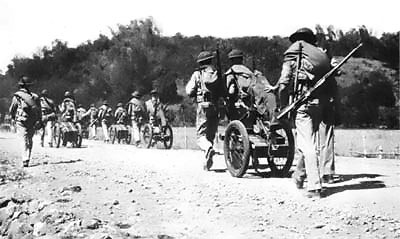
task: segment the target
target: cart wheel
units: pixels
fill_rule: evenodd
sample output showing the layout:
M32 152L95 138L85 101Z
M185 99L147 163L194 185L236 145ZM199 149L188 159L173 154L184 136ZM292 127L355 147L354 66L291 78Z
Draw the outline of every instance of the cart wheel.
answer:
M83 139L81 134L78 134L77 138L76 147L79 148L81 147L82 143L82 141Z
M164 145L166 149L170 149L172 147L173 141L173 133L172 129L170 125L167 125L163 130L163 137Z
M126 136L125 142L126 144L130 144L131 140L131 134L128 132Z
M116 139L117 133L115 128L114 127L110 127L109 132L110 139L112 144L114 144Z
M143 143L144 143L146 148L150 148L152 144L153 136L153 130L150 124L145 124L143 127L142 133Z
M227 128L225 132L224 143L224 153L226 165L228 170L233 177L242 177L245 173L248 168L249 164L249 159L251 151L249 137L245 127L241 121L235 120L228 124Z
M294 141L294 137L291 129L288 123L284 121L282 121L277 125L270 127L270 133L268 139L268 163L271 171L273 175L281 177L287 176L292 165L294 157L295 146Z

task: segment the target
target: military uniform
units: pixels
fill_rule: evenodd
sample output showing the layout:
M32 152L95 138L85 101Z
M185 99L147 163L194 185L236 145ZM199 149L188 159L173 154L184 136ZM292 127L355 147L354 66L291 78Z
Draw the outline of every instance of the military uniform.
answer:
M107 102L105 101L101 107L99 108L98 117L101 123L102 128L104 137L104 140L108 142L110 139L108 129L111 125L113 116L111 107L109 107Z
M228 54L232 64L231 67L227 70L225 74L226 80L228 111L228 116L230 120L235 120L240 118L247 112L246 108L251 107L252 102L251 85L254 84L255 77L252 71L242 64L243 58L243 54L240 50L234 49Z
M218 100L221 95L221 88L220 83L218 80L217 70L210 64L214 56L211 52L204 51L199 54L197 61L200 65L200 68L194 72L186 86L186 93L191 97L195 97L197 105L196 127L197 131L197 141L200 149L204 151L206 160L204 166L204 170L209 170L213 163L212 158L215 153L213 148L213 144L218 125Z
M130 117L131 121L132 138L135 145L139 146L140 140L140 126L143 120L143 118L145 111L145 106L141 100L140 101L140 96L139 92L135 91L136 92L132 93L132 97L128 103L128 116Z
M23 147L22 160L22 166L27 167L31 158L31 154L33 145L33 137L35 130L35 126L39 123L41 123L41 112L40 101L38 95L29 91L28 86L32 84L28 77L22 77L19 82L20 88L14 95L10 106L9 111L11 116L16 122L16 126L18 135L21 139Z
M89 122L91 138L94 139L98 138L97 137L97 126L98 114L98 110L93 103L92 105L91 103L90 107L86 113L84 117L89 116Z
M324 93L320 89L306 102L298 108L295 117L297 150L299 157L298 167L293 175L298 186L301 187L307 171L308 185L307 183L308 197L321 196L322 185L317 153L318 143L317 139L319 127L322 120ZM315 46L315 37L311 30L305 28L297 31L289 38L293 43L285 53L281 76L278 82L280 87L280 95L281 102L288 103L284 96L288 96L287 91L293 88L293 83L295 78L297 66L297 58L301 49L301 64L298 75L298 79L300 94L304 93L310 88L324 75L331 69L329 58L324 52ZM303 164L304 160L305 170L301 167Z
M53 145L53 132L55 124L56 118L56 107L54 101L47 96L48 94L47 90L43 90L41 94L40 100L42 115L42 119L44 126L41 138L42 142L42 146L44 146L45 140L46 139L45 135L47 134L47 140L46 140L49 146L52 147Z
M73 123L77 122L77 117L76 104L75 100L70 92L66 91L68 92L65 92L63 101L62 102L59 107L59 109L61 113L61 117L62 121L67 122L73 122Z
M157 91L154 90L151 92L152 98L147 101L146 100L145 106L146 104L146 109L148 114L150 123L154 125L158 126L158 120L160 120L161 124L162 127L166 126L166 120L163 108L162 109L162 105L158 97L158 95Z
M125 125L127 120L127 110L124 108L122 103L118 103L117 105L117 109L115 110L114 117L117 124L121 124Z

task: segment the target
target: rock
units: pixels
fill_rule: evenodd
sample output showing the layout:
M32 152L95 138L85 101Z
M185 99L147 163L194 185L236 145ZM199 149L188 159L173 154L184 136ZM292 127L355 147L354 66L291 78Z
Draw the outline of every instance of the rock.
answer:
M82 189L81 186L77 185L78 186L74 186L64 187L60 192L60 193L68 191L75 192L81 192Z
M167 235L157 235L157 239L174 239L174 237Z
M33 235L36 236L41 236L46 235L47 231L47 224L42 222L38 222L34 224L33 231Z
M82 223L82 227L88 229L94 230L99 228L101 224L101 220L94 218L87 220L83 220Z
M318 229L320 229L326 226L327 225L323 224L320 223L318 224L313 225L313 228Z
M119 201L118 200L114 200L112 204L115 205L119 205Z
M23 204L23 203L32 201L32 197L31 199L29 196L22 194L18 193L14 193L14 194L11 198L12 201L17 204Z
M105 233L96 233L92 235L87 239L112 239L112 238L109 234Z
M10 203L8 206L8 207L1 208L0 211L0 224L4 223L7 219L11 218L14 213L16 208L15 207L13 203Z
M133 189L131 189L127 192L132 193L133 191Z
M8 238L13 239L17 239L21 238L25 235L30 234L32 233L33 229L29 224L19 222L19 220L14 220L10 225L8 229Z
M0 208L7 207L8 203L12 200L10 198L6 197L1 197L0 200Z
M127 222L118 222L114 224L116 225L114 226L116 226L121 229L127 229L131 227L131 224Z

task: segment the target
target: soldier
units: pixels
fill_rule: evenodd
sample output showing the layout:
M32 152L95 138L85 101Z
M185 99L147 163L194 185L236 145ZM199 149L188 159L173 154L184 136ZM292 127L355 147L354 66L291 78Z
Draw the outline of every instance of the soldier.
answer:
M28 167L31 156L33 141L32 139L37 125L42 125L41 118L41 110L39 96L29 90L29 86L33 84L28 77L24 76L20 78L18 83L20 88L13 96L11 105L9 109L10 114L12 118L16 121L17 132L21 139L23 143L22 164L23 167Z
M55 124L56 118L56 107L54 101L48 97L48 92L46 89L42 90L40 99L42 115L42 119L44 126L41 138L41 142L42 146L44 146L45 136L46 133L47 135L47 141L49 146L52 147L53 145L53 132Z
M140 142L140 133L139 128L140 130L140 124L142 123L144 114L145 112L145 106L141 100L140 99L140 95L138 91L136 91L132 93L132 97L130 100L128 104L128 116L129 116L131 120L132 134L133 141L136 146L139 146Z
M334 182L335 167L334 158L335 158L334 151L334 136L335 114L337 90L337 83L334 79L330 79L326 84L321 87L321 92L322 91L325 97L322 98L322 103L323 108L322 115L322 120L319 126L320 153L320 169L322 177L322 182L330 184ZM335 67L338 63L335 59L331 59L331 68ZM340 71L338 71L335 76L340 75Z
M160 126L158 124L158 120L162 121L161 122L161 126L163 129L166 125L166 120L163 108L163 106L160 101L157 90L156 91L155 89L151 91L151 99L149 99L146 103L146 107L147 113L149 117L150 123L156 126Z
M70 91L66 91L64 94L64 98L62 102L59 107L61 113L61 117L62 121L67 122L73 122L73 123L77 122L77 116L76 103L74 98Z
M297 78L300 91L299 94L304 93L315 84L317 80L327 73L331 68L329 59L326 53L315 46L316 42L316 38L313 32L307 28L302 28L291 35L289 40L293 43L285 53L281 76L278 83L281 106L288 104L288 95L291 94L289 85L293 85L297 74ZM297 188L302 188L305 177L307 172L308 183L307 188L307 197L321 197L322 189L320 170L318 166L317 141L318 128L322 120L323 103L325 95L322 91L318 91L296 110L295 123L297 131L296 136L297 149L300 156L296 171L293 175ZM301 51L299 71L297 73L297 58ZM305 170L301 167L305 164Z
M204 170L210 170L213 163L212 159L215 152L213 147L213 143L218 126L218 100L222 95L221 85L218 79L218 73L212 63L214 56L210 51L203 51L198 55L197 60L200 66L199 69L194 72L186 86L186 93L191 97L195 97L197 105L197 113L196 124L198 145L205 153L205 157Z
M85 117L87 112L85 108L84 108L82 104L79 104L77 110L77 120L82 123Z
M88 116L89 116L89 125L91 133L91 138L93 139L97 139L97 128L98 114L98 110L93 103L92 105L91 103L90 107L86 113L85 117Z
M111 107L109 107L108 103L105 99L103 102L103 105L99 108L98 117L101 123L102 128L105 142L109 142L110 138L109 136L108 129L111 125L113 116Z
M123 107L123 103L121 102L120 101L117 105L117 109L115 111L114 116L116 123L117 124L121 124L125 125L127 120L127 110Z
M228 102L228 113L230 120L239 119L243 114L244 109L251 106L252 97L249 91L250 86L254 83L254 79L255 77L252 71L246 67L243 63L243 52L237 49L233 49L228 55L231 63L231 67L227 70L225 74L226 78L226 82Z

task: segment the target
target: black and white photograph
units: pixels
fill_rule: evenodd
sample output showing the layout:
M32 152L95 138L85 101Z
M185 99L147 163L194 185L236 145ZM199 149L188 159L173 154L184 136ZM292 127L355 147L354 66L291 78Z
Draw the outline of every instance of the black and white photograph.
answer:
M312 238L381 239L400 238L400 130L399 15L400 3L395 0L337 1L187 0L0 0L0 238L9 239L219 239Z

